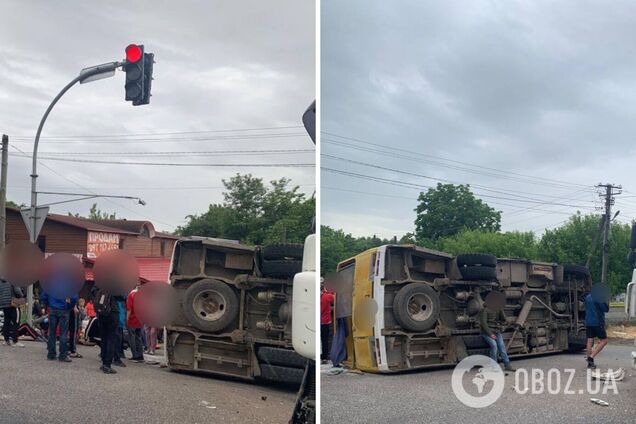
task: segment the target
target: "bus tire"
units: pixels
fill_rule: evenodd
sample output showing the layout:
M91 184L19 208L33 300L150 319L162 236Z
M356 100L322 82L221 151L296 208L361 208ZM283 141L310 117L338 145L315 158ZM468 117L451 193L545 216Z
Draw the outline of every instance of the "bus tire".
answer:
M457 264L460 268L466 266L473 266L496 267L497 265L497 260L496 256L488 254L474 253L468 253L466 254L460 254L456 256Z
M459 268L463 280L481 280L492 281L497 279L497 272L496 268L492 267L482 266L467 266Z
M429 330L436 324L439 317L440 307L439 295L434 289L423 283L410 283L401 288L397 293L393 302L393 310L396 319L401 326L408 330L416 332L423 332Z
M204 332L217 332L226 328L229 324L235 320L239 312L239 301L237 296L233 289L225 283L217 280L205 279L196 282L189 287L185 292L182 309L185 316L192 326Z

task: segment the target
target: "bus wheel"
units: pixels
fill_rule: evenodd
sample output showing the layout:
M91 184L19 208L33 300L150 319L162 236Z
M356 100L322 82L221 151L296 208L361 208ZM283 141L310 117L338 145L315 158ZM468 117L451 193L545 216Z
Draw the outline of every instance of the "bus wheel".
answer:
M187 290L184 297L183 306L183 312L185 316L192 325L203 332L217 332L226 328L231 322L235 320L239 312L239 303L237 295L231 287L221 281L206 279L192 284Z
M427 331L435 325L439 317L440 305L438 293L431 287L423 283L411 283L401 288L397 293L394 299L393 308L396 319L401 326L411 331L420 332Z

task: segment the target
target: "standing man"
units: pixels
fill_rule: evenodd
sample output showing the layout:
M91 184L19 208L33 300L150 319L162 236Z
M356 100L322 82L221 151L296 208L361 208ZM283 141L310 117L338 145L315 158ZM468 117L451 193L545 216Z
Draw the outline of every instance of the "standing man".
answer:
M16 299L20 299L24 297L22 290L19 287L15 287L5 280L0 278L0 308L2 309L4 318L3 331L4 340L7 346L24 347L24 344L18 342L17 305Z
M505 300L505 294L498 291L491 291L486 297L483 308L480 312L480 325L481 335L488 345L490 349L489 356L497 363L499 353L504 364L504 370L512 372L517 371L511 367L501 332L507 325L506 316L504 312Z
M93 292L93 302L99 325L100 337L100 342L102 366L99 368L106 374L116 374L116 371L111 367L115 353L117 339L118 317L119 315L117 303L115 297L94 287Z
M138 286L133 290L131 291L127 298L126 302L127 316L128 340L132 355L133 362L144 363L142 335L142 324L135 313L134 304L134 298L138 291Z
M599 283L594 285L591 293L586 296L585 301L585 319L587 342L586 350L587 360L587 368L592 369L597 368L593 360L607 344L607 336L605 328L605 315L609 310L609 295L606 295L608 289ZM594 338L599 338L599 342L593 350Z
M325 290L324 283L321 287L321 296L320 300L321 316L321 360L322 363L326 363L329 359L329 352L331 335L333 308L335 299L334 293Z
M40 298L40 302L43 308L49 308L49 323L48 340L47 344L48 350L47 358L50 360L55 360L57 355L56 352L56 332L59 325L60 329L59 346L59 362L72 362L68 355L68 343L67 336L70 316L70 312L75 306L77 302L78 296L68 297L64 299L60 299L43 291Z

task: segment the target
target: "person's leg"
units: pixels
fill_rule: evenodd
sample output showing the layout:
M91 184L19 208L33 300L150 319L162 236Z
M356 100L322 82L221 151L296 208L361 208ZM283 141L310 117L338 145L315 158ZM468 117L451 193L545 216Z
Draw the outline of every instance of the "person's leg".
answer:
M49 314L48 341L47 339L48 359L55 359L57 355L56 352L56 331L58 324L59 318L58 311L52 309Z
M113 362L116 364L121 364L122 362L121 348L122 344L122 328L117 325L115 329L114 328L115 335L115 339L113 355Z
M129 341L133 358L137 360L143 360L143 349L141 337L141 328L129 328Z
M321 334L321 360L328 360L329 356L328 350L329 348L328 343L329 345L329 335L330 325L328 324L321 324L320 331L321 331L320 336Z
M102 357L102 363L104 367L110 368L112 364L113 356L113 348L114 344L113 333L113 324L111 321L110 317L100 317L99 321L100 321Z
M596 347L593 351L590 358L594 359L602 350L607 344L608 341L606 331L604 327L599 327L597 331L597 334L600 340Z
M69 323L69 311L62 311L59 319L60 325L60 348L59 359L65 361L68 359L68 344L67 335Z
M9 329L6 325L7 319L8 314L10 314L9 309L11 308L7 307L6 307L2 309L5 322L3 325L2 333L5 341L5 343L10 344Z
M157 330L155 327L151 327L150 330L149 342L149 346L148 349L150 354L154 355L155 353L156 348L157 344Z
M4 317L4 325L7 329L7 333L5 337L5 341L7 337L12 340L14 344L18 344L18 339L17 330L18 326L17 319L17 308L13 307L8 307L6 310Z
M489 354L490 358L497 362L497 345L496 341L492 339L489 335L485 334L481 334L483 339L485 340L489 347Z
M76 345L77 339L76 341L77 331L77 316L72 309L69 313L69 323L68 328L69 326L68 337L68 349L69 353L74 354L76 353Z
M594 338L587 337L586 352L586 357L589 358L591 357L594 340Z
M510 363L509 359L501 332L497 332L496 335L496 342L500 356L501 356L505 368L508 369L510 368Z

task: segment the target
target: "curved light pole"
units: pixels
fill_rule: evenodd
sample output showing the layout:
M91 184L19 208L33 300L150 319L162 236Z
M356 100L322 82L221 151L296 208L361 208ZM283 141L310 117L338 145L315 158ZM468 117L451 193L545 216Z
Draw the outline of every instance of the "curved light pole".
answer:
M37 155L40 137L45 122L48 116L55 105L68 90L78 82L82 83L108 77L114 75L115 70L124 64L120 62L112 62L96 66L82 70L79 75L70 82L60 91L47 108L40 122L36 133L33 150L32 157L31 188L31 205L30 240L35 246L37 242L37 192L36 188L37 180ZM27 291L27 322L32 325L33 286L33 285L29 285Z

